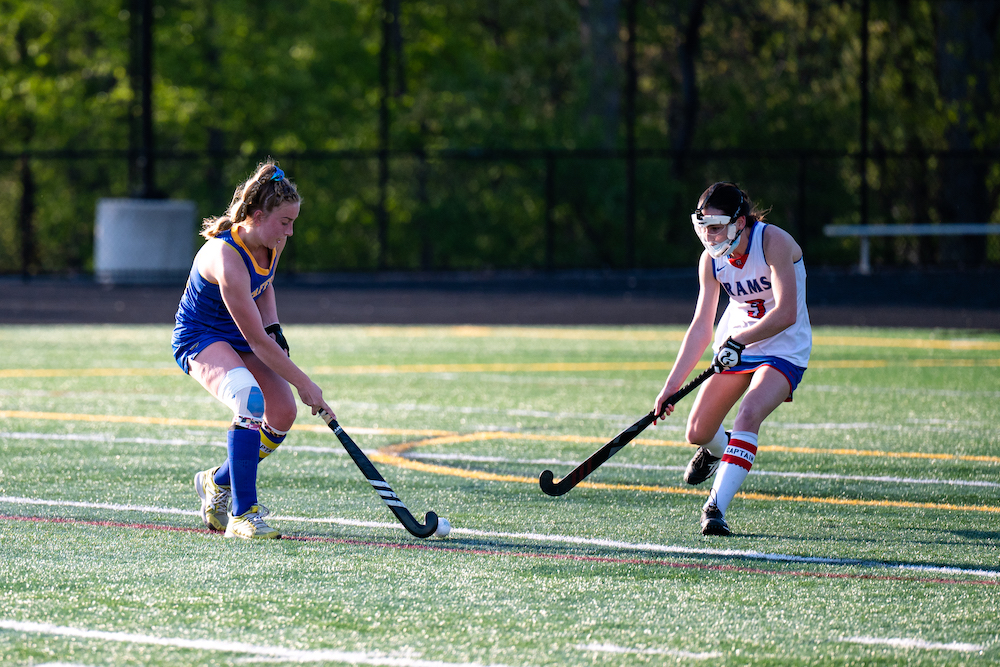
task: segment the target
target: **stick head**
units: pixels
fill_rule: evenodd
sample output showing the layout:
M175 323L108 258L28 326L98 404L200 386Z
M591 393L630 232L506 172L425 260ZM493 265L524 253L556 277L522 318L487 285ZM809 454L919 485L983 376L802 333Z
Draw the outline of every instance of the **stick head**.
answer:
M396 515L406 530L416 537L424 539L436 534L439 524L439 518L435 512L429 510L425 515L424 525L419 524L415 518L404 507L398 508L390 506L390 510Z
M558 490L554 482L554 475L552 471L548 470L544 470L540 475L539 484L542 491L547 495L554 496L562 495Z

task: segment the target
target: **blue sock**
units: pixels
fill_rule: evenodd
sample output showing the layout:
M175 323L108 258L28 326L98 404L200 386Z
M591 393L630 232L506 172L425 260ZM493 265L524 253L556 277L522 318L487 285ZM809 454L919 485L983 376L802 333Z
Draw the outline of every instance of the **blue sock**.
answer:
M219 468L213 478L214 482L218 485L228 487L231 485L230 472L230 466L228 456Z
M229 455L228 459L232 493L232 516L240 516L257 504L256 483L257 466L259 459L260 437L259 430L254 430L237 427L233 427L228 432L227 442Z

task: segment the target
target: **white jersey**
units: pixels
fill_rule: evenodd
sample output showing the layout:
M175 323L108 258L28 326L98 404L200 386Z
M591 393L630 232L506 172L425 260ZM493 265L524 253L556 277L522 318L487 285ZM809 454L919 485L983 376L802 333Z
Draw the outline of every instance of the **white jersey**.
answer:
M775 306L771 270L765 258L763 247L763 234L768 225L758 221L752 228L745 261L740 269L730 263L727 258L712 259L714 274L729 297L729 303L717 327L713 348L716 353L727 338L753 325ZM771 337L748 345L742 353L744 357L772 356L780 358L802 368L806 368L810 356L812 340L811 326L806 305L806 275L804 262L801 257L794 265L797 300L796 322L783 331Z

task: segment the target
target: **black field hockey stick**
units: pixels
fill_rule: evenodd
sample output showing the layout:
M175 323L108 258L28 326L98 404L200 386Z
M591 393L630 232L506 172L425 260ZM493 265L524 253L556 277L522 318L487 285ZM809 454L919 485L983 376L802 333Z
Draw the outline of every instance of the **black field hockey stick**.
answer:
M541 490L549 496L560 496L571 490L590 474L635 438L657 418L652 411L622 431L557 483L554 482L554 474L548 469L541 473L539 480ZM711 366L664 401L664 405L674 405L715 373L715 368Z
M420 538L427 538L434 534L438 527L438 515L432 511L427 511L424 525L419 523L395 493L363 452L343 429L332 415L321 409L319 414L337 436L341 443L367 480L403 526L413 535Z

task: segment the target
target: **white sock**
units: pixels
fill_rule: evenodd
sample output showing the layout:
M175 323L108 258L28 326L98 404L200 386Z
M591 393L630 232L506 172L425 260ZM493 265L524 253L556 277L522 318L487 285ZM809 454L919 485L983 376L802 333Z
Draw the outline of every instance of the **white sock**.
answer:
M743 431L733 431L729 443L726 447L707 502L705 508L714 503L723 514L748 475L754 461L757 448L757 434Z
M721 458L729 441L729 438L726 434L724 427L720 424L717 434L707 443L699 445L709 451L711 455L717 458Z

